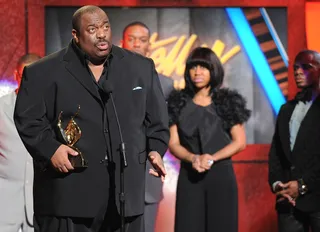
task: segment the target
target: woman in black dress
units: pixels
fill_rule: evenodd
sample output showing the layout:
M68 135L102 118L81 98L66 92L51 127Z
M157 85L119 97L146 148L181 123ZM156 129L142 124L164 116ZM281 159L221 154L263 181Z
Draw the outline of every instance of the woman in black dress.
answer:
M170 136L169 149L174 156L181 160L181 167L178 180L176 200L175 232L238 232L238 201L236 180L232 164L231 157L246 147L246 138L244 124L250 116L250 112L246 107L246 101L240 94L235 91L224 88L220 88L224 77L224 70L216 54L207 48L197 48L192 51L187 60L184 74L186 85L185 89L173 92L168 99L168 107L170 119Z

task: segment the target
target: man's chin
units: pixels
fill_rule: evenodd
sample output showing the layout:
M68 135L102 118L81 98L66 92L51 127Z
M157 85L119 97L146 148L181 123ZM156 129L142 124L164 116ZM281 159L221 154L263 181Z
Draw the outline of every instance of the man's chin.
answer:
M108 56L110 52L110 49L105 49L107 50L99 50L96 55L96 56L100 58L104 58Z
M304 84L297 84L297 88L302 89L306 88L307 86Z

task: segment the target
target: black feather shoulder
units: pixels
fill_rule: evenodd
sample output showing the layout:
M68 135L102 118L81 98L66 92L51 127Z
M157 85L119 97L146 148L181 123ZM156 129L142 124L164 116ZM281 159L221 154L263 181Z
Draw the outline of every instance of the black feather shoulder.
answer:
M179 90L181 91L175 90L173 90L170 94L167 101L168 110L169 120L169 126L171 126L177 123L181 111L185 105L186 105L187 101L191 99L185 92L184 90Z
M212 96L212 100L216 108L217 113L223 121L223 125L226 130L230 130L234 125L239 124L245 123L249 118L251 114L251 110L247 109L246 103L246 99L240 94L235 90L231 90L226 88L222 88L222 89L215 91Z

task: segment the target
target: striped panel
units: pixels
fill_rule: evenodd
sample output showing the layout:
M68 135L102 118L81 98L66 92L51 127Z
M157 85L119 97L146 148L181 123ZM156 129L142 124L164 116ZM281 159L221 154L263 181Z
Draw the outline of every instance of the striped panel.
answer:
M279 51L275 41L274 41L272 36L269 30L259 9L260 8L243 8L243 11L256 38L260 45L260 47L264 54L277 81L280 88L284 96L287 98L288 94L288 69Z

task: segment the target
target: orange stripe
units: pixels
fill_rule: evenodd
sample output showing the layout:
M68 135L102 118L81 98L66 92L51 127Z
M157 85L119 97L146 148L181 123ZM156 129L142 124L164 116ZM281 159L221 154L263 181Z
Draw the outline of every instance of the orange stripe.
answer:
M280 56L275 56L277 57L273 57L268 59L268 63L269 63L282 60L282 57Z
M256 36L258 36L262 34L264 34L268 32L269 32L269 31L265 23L263 21L262 23L256 24L252 26L251 25L252 30Z
M279 85L282 90L284 90L288 88L288 82L282 82L284 83L280 83Z
M252 9L248 8L246 9L245 7L245 14L247 19L250 20L256 18L261 17L261 14L259 10L257 9Z
M288 77L288 72L285 72L275 75L276 79L279 80L283 78Z
M269 40L271 41L265 41L267 42L260 43L261 50L264 52L271 50L276 48L276 45L273 40Z
M271 65L270 66L271 69L274 70L285 67L285 62L284 64L283 60L281 60Z
M288 95L288 89L283 89L285 90L282 90L283 95L287 97Z

